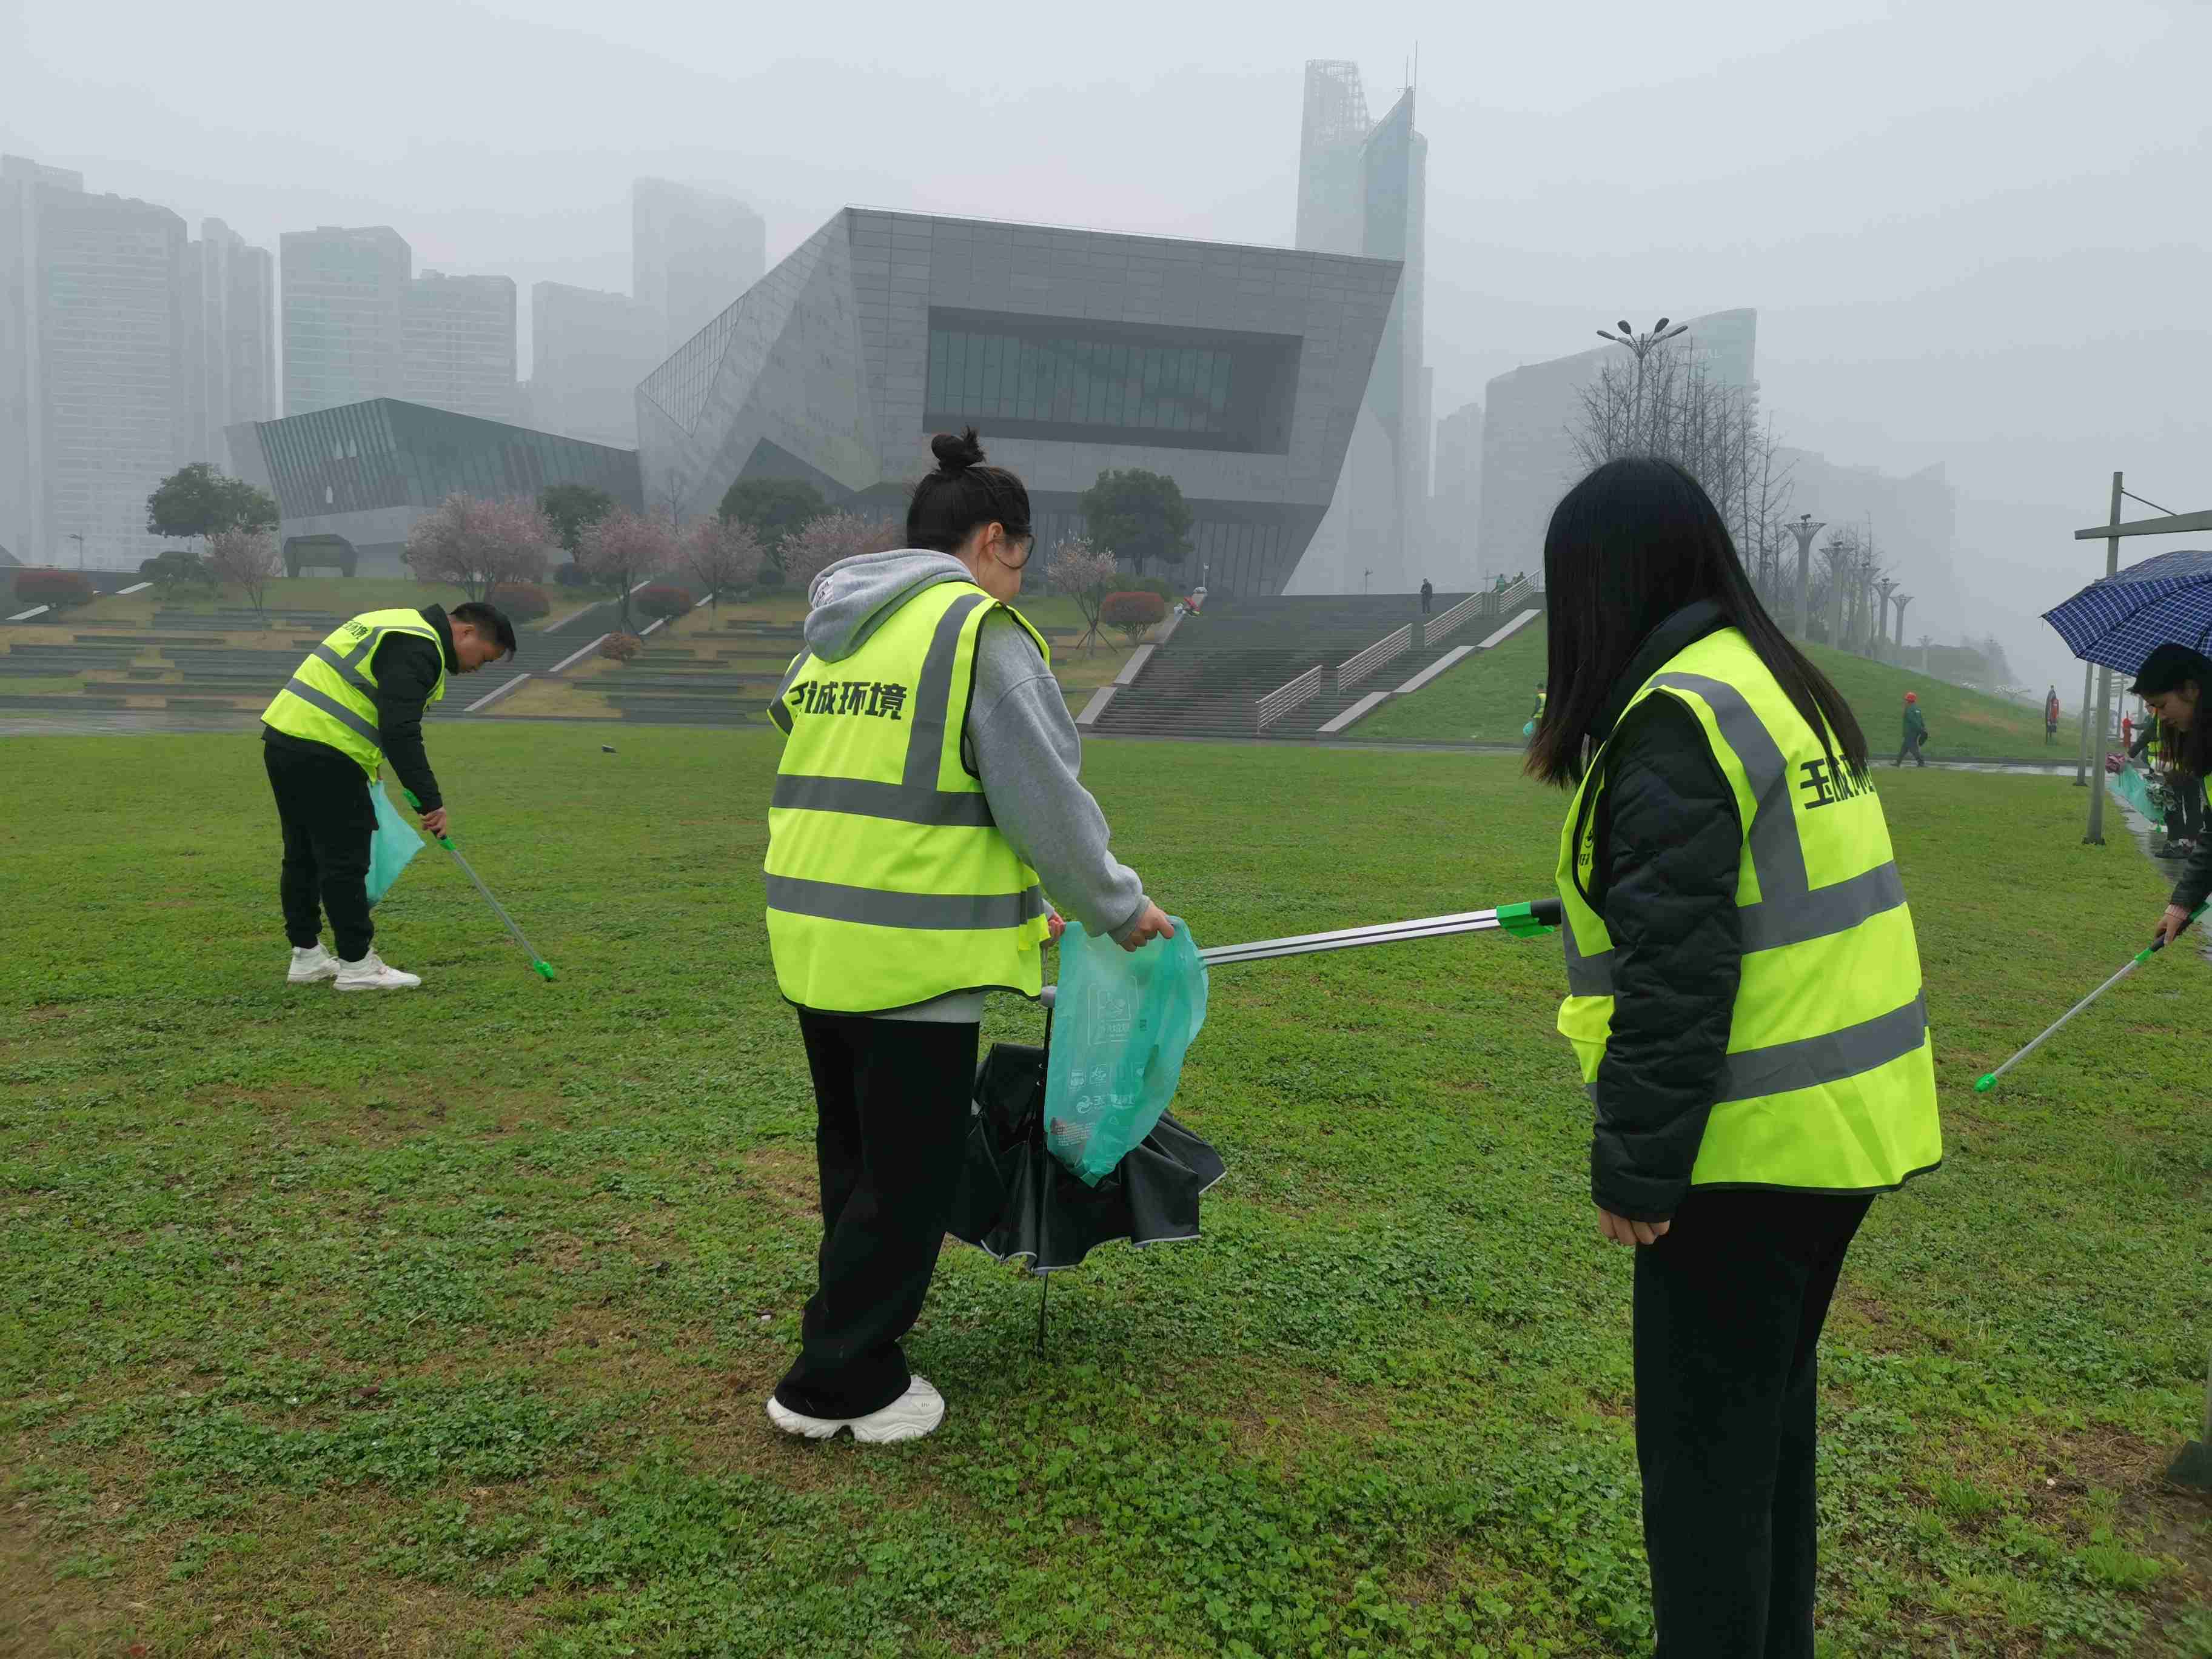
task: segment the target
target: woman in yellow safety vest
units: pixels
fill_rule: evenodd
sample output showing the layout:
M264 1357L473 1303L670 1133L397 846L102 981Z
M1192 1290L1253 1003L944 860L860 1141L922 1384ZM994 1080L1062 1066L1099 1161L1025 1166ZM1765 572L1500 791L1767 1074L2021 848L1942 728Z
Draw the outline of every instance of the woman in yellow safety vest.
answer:
M1815 1578L1815 1348L1846 1251L1873 1199L1942 1160L1932 1062L1916 939L1858 723L1834 686L1781 634L1749 583L1723 521L1698 482L1672 462L1638 458L1605 463L1565 495L1551 519L1545 550L1550 700L1527 763L1532 775L1571 792L1556 867L1570 990L1559 1017L1595 1109L1591 1186L1602 1237L1636 1247L1632 1322L1638 1455L1660 1659L1811 1655Z
M1028 492L1013 473L988 465L971 431L933 440L938 466L914 487L902 550L855 556L830 566L811 584L804 641L769 712L787 738L768 816L767 925L780 989L796 1009L817 1103L817 1146L823 1227L817 1290L805 1308L801 1351L766 1407L775 1425L792 1434L885 1443L927 1435L943 1419L942 1395L908 1370L900 1341L919 1317L945 1231L968 1131L984 993L1040 994L1042 945L1060 929L1046 891L1089 930L1134 949L1173 930L1134 872L1112 858L1105 818L1079 781L1080 744L1041 635L1012 607L1035 543Z

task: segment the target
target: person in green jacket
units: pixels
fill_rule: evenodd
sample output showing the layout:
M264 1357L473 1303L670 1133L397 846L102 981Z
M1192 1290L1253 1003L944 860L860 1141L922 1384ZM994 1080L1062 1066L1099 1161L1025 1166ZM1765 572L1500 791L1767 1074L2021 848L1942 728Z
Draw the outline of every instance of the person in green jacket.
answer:
M1908 756L1919 766L1924 767L1926 763L1919 750L1927 739L1927 726L1918 705L1916 693L1909 691L1905 694L1905 702L1902 745L1894 764L1900 769Z

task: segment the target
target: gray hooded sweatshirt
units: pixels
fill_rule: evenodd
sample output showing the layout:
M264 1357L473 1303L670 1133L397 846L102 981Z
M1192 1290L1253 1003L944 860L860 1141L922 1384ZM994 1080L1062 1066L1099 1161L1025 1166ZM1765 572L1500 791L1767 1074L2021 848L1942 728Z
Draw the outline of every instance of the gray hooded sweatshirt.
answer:
M1143 914L1147 897L1138 875L1110 854L1109 826L1096 800L1080 782L1080 739L1060 688L1029 635L1008 616L995 613L983 622L977 643L974 686L961 744L963 762L981 783L997 826L1021 858L1037 871L1052 902L1091 933L1125 940ZM853 655L897 608L925 588L946 581L973 581L968 568L947 554L909 549L856 556L832 564L814 580L803 635L811 654L830 664ZM901 1012L890 1018L961 1023L981 1018L982 994L962 993Z

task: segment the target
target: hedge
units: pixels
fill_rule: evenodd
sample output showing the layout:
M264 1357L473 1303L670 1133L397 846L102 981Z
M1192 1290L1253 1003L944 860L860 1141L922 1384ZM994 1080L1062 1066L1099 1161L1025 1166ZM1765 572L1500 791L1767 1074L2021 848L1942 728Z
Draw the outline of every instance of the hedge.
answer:
M672 619L686 614L693 606L693 597L687 590L664 584L656 584L647 587L633 597L632 605L641 613L650 617Z
M550 598L542 586L535 584L503 584L491 588L488 601L504 612L512 622L524 623L541 619L549 615L551 608Z
M17 571L14 583L14 599L25 607L44 604L59 610L88 604L96 597L96 591L87 577L78 572L44 568L27 568Z
M1162 595L1146 591L1121 591L1105 595L1101 610L1101 620L1108 625L1120 627L1139 627L1152 625L1164 621L1168 611L1167 602Z

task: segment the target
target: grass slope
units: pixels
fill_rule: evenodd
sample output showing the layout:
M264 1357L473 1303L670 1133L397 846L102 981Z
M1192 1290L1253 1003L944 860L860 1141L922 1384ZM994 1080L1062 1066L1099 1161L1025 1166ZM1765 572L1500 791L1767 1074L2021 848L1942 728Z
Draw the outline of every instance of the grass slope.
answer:
M1033 1352L1036 1285L966 1249L948 1249L911 1353L951 1401L940 1434L902 1449L792 1443L772 1434L761 1401L790 1355L812 1270L811 1100L796 1033L772 988L758 908L771 739L638 729L605 756L596 732L471 726L439 734L459 841L562 975L543 985L434 848L379 910L384 945L427 988L378 1000L281 984L272 833L254 745L240 737L11 739L11 787L40 808L0 823L0 1650L149 1655L1589 1655L1648 1652L1627 1340L1629 1259L1595 1241L1583 1174L1588 1121L1553 1023L1558 950L1490 937L1224 970L1177 1108L1227 1158L1198 1243L1098 1255L1054 1291L1050 1357ZM1922 938L1947 1110L1948 1166L1876 1206L1850 1264L1824 1359L1824 1654L2212 1652L2212 1521L2154 1478L2195 1421L2208 1338L2207 966L2191 951L2166 954L1988 1097L1969 1082L2112 969L2142 938L2163 884L2127 844L2086 849L2063 781L1924 772L1881 781ZM1544 890L1560 806L1498 757L1099 744L1089 768L1126 854L1207 943L1455 909ZM1033 1016L995 1009L986 1036L1035 1039Z
M1893 757L1900 738L1903 698L1907 690L1917 692L1932 734L1927 754L1936 759L2055 757L2070 761L2078 726L2062 725L2057 744L2047 746L2039 712L1911 671L1815 644L1808 653L1851 704L1867 733L1871 752L1885 761ZM1413 696L1395 700L1351 731L1352 738L1372 741L1467 741L1518 743L1534 700L1534 686L1545 674L1545 647L1540 620L1494 651L1474 654Z

